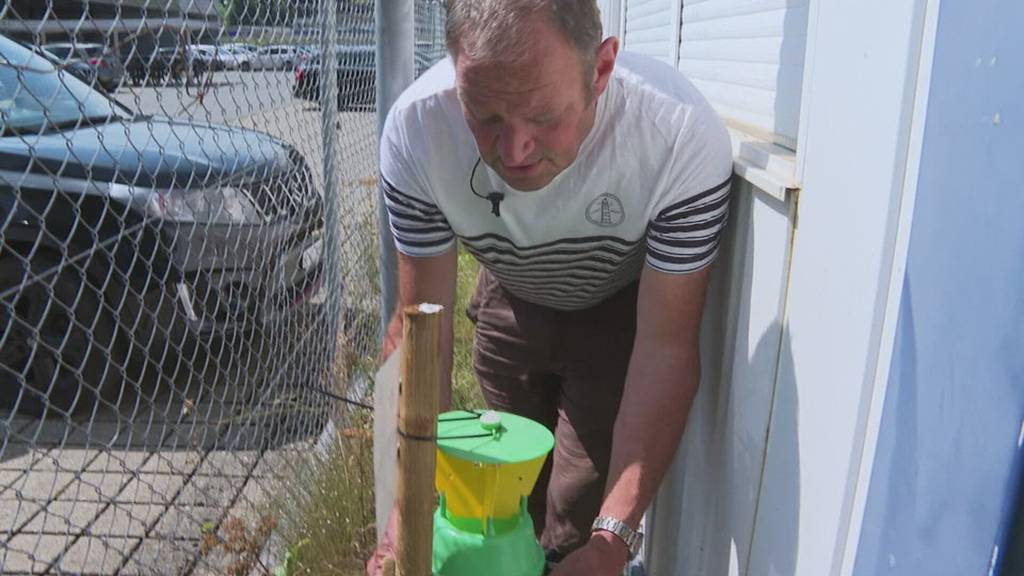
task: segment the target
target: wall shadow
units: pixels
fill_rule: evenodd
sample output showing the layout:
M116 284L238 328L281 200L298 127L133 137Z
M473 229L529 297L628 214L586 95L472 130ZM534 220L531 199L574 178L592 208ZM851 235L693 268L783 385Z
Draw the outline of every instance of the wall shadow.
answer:
M651 574L722 575L733 573L789 576L795 572L799 515L798 395L792 378L784 378L776 385L776 373L793 374L793 365L780 320L785 290L777 287L786 274L781 261L789 243L778 232L790 224L788 205L741 184L734 191L733 218L712 277L702 331L702 384L694 403L684 440L668 481L663 485L652 521L654 526L649 566ZM764 245L756 245L754 210L760 222L770 222ZM759 502L769 490L774 510L758 511ZM755 520L770 516L772 525L761 527L754 538ZM772 477L764 477L766 455L774 461ZM780 277L765 279L764 261L770 261L769 270Z

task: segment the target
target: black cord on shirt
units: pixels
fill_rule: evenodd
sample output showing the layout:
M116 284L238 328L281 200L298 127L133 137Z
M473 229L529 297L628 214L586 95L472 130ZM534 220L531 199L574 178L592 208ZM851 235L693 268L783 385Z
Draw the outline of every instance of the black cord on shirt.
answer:
M481 194L475 189L474 182L476 172L482 162L482 158L479 156L471 172L469 182L470 188L472 193L479 198L491 201L491 211L496 217L500 217L500 203L505 199L505 194L494 190L486 195Z

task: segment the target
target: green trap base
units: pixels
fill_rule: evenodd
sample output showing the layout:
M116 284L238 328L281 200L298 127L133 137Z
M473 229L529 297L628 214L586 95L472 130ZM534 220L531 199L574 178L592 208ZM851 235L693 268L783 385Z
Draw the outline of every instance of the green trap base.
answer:
M436 512L434 518L433 551L433 576L539 576L543 574L545 563L544 552L536 541L532 519L524 510L516 519L503 521L500 527L491 526L491 535L484 535L482 530L467 531L458 527L444 515L442 506ZM460 526L467 527L465 521L459 521Z

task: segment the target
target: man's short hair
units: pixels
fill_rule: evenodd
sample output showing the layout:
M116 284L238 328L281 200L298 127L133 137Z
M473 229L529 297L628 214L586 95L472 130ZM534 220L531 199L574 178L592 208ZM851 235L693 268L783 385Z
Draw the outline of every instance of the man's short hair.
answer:
M464 55L474 61L491 62L516 62L526 57L532 41L530 27L535 16L544 16L561 32L568 42L581 54L584 70L592 67L603 36L599 10L595 0L446 0L447 15L446 30L446 41L449 52L453 58Z

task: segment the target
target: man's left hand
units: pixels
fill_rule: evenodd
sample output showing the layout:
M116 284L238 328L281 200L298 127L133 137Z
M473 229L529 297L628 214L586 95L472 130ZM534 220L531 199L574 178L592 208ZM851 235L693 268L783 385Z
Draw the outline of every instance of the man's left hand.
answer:
M586 545L569 555L555 567L549 576L621 576L628 559L628 551L625 544L614 535L603 531L599 531L594 533Z

